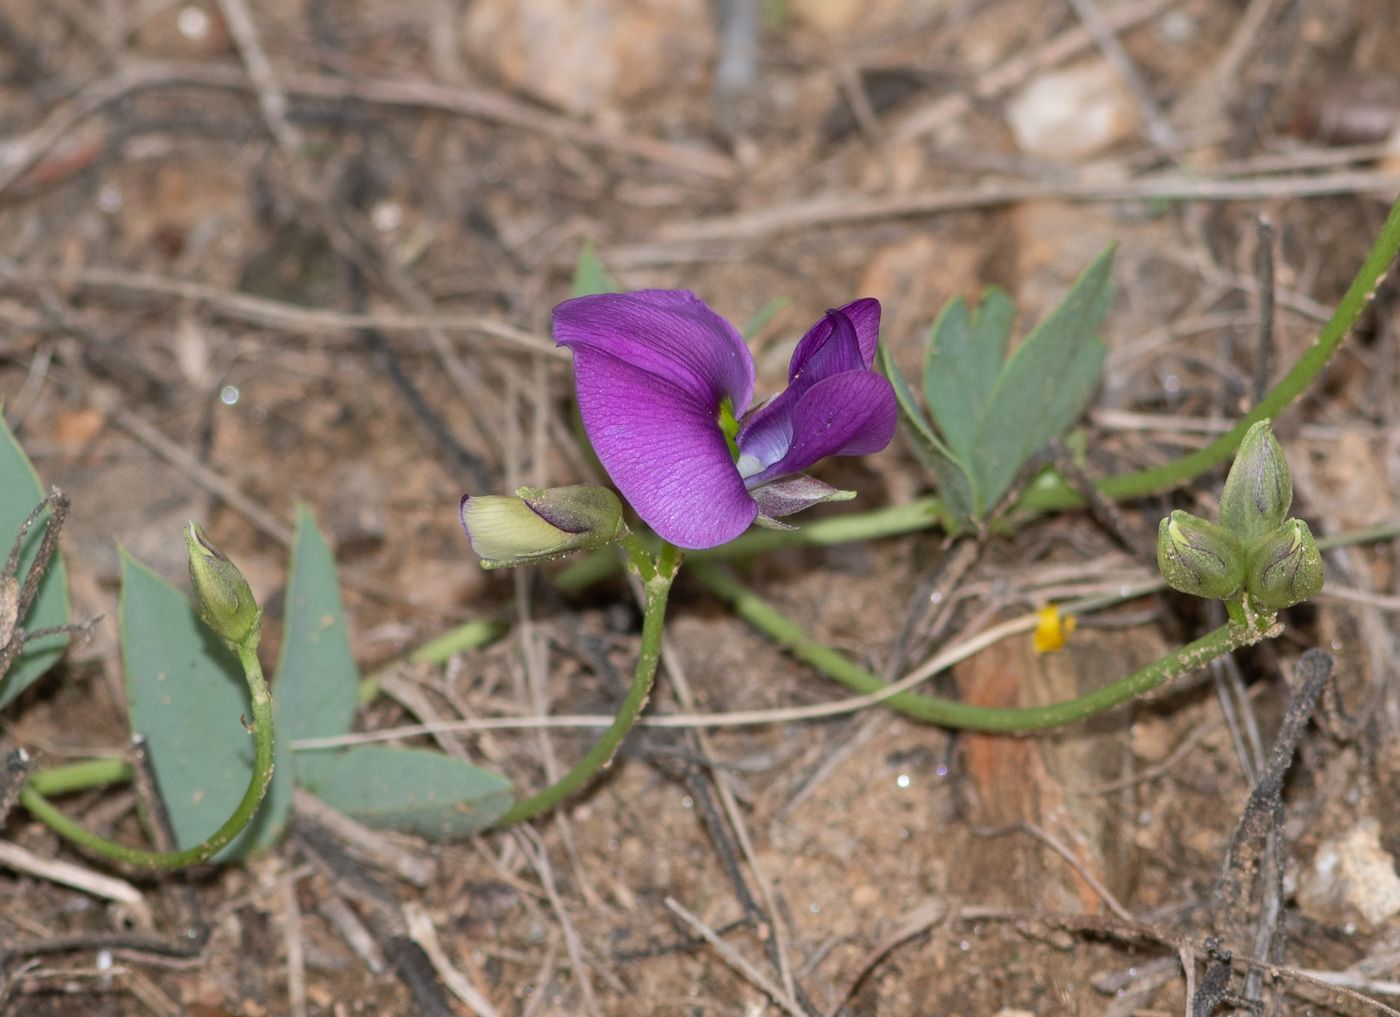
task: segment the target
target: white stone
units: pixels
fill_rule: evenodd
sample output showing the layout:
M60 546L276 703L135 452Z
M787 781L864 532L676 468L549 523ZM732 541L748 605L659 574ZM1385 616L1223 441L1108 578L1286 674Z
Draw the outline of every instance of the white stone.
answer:
M465 47L474 60L493 71L510 86L577 115L591 115L604 106L633 99L657 88L683 86L704 80L715 52L715 30L709 6L702 0L472 0L465 21Z
M1377 926L1400 913L1400 876L1396 872L1394 858L1380 845L1380 825L1375 818L1364 818L1351 830L1320 845L1308 870L1304 873L1299 891L1299 904L1305 914L1323 921L1344 920L1346 908L1352 910L1373 926Z
M1101 59L1062 70L1047 72L1036 77L1007 104L1007 118L1020 149L1027 154L1058 160L1068 161L1092 154L1126 137L1135 131L1137 124L1136 111L1130 94L1115 71Z

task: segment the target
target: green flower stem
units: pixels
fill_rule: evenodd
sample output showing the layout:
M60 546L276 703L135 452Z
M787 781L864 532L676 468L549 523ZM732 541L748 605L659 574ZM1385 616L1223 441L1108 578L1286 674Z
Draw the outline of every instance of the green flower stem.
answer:
M379 695L381 677L395 673L405 664L442 664L458 653L488 645L509 630L509 626L497 621L477 619L463 623L423 645L382 665L372 674L361 679L358 686L357 703L361 706L367 705Z
M1071 700L1039 707L1009 708L984 707L905 691L884 700L890 707L920 720L946 727L992 732L1023 732L1062 726L1088 718L1198 668L1220 656L1281 632L1272 615L1251 615L1242 622L1228 624L1179 649L1152 664L1095 691ZM696 563L691 572L714 593L730 603L738 615L787 648L796 656L857 693L873 694L887 687L887 683L830 648L811 639L800 627L710 561Z
M648 700L659 662L666 606L670 589L680 565L679 553L673 545L663 544L658 558L654 562L640 540L629 531L619 541L628 554L629 564L643 580L645 592L642 640L633 681L627 696L609 728L598 742L577 765L557 782L534 795L517 802L492 825L502 828L528 820L550 809L581 787L602 768L608 765Z
M32 779L20 793L20 802L32 815L81 848L123 863L150 868L181 868L206 861L230 843L250 822L262 801L271 779L273 764L273 736L272 701L256 652L258 632L255 628L249 638L234 647L244 670L250 694L256 744L253 771L247 790L237 809L216 833L197 846L178 852L154 852L127 847L93 834L72 820L48 801L37 787L45 786L42 779ZM52 778L49 784L50 794L64 787L54 788ZM77 767L67 767L70 774Z
M687 552L687 560L692 562L716 558L743 558L770 551L800 546L824 546L899 535L924 530L939 524L943 517L942 501L937 498L925 497L906 504L821 519L803 525L795 530L777 531L754 528L732 541L717 548ZM614 551L605 548L580 559L561 572L555 581L557 587L567 592L582 590L617 573L621 566ZM642 541L659 547L659 541L649 536Z
M38 794L45 796L63 794L106 785L124 783L131 779L133 771L130 763L119 756L95 758L36 772L30 775L26 784Z

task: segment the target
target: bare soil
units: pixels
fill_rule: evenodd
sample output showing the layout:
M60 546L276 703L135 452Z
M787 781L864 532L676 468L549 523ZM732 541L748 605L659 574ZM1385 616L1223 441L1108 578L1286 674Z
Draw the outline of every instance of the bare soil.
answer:
M257 61L216 4L4 0L0 24L0 403L42 477L74 501L63 543L77 617L103 616L91 638L5 712L0 751L23 745L47 766L127 747L118 633L118 543L173 581L184 582L183 522L200 519L268 606L271 664L289 550L275 535L305 502L336 546L357 660L366 675L465 618L507 621L510 635L439 668L405 669L356 719L361 732L437 718L537 713L523 640L538 639L550 713L609 713L620 702L638 643L636 608L620 579L562 596L548 566L523 577L480 570L456 521L460 494L598 479L573 439L568 362L549 354L548 321L586 241L622 287L689 287L738 323L778 296L791 302L753 341L763 393L781 388L792 345L825 308L868 294L884 304L884 338L907 375L917 375L930 322L947 300L999 285L1016 299L1022 336L1106 244L1119 243L1105 382L1079 434L1094 478L1169 461L1248 408L1258 332L1257 220L1277 230L1275 380L1309 347L1376 235L1400 161L1380 146L1399 118L1400 31L1392 6L1372 0L1179 0L1123 28L1120 44L1179 146L1151 143L1140 97L1119 93L1132 118L1091 152L1054 156L1021 149L1006 112L1036 76L1102 59L1093 44L1052 51L1081 21L1061 0L883 0L852 17L839 2L796 1L761 29L755 81L738 96L715 88L713 27L677 63L706 70L563 112L532 98L530 82L473 55L458 0L248 5L286 119L270 118L248 81ZM1350 973L1363 993L1397 982L1400 922L1363 916L1354 901L1394 891L1400 797L1396 544L1388 539L1328 552L1329 584L1358 591L1289 610L1283 637L1092 722L1030 739L957 734L878 708L839 718L717 730L710 735L713 774L689 734L639 730L600 781L536 829L549 881L511 831L443 845L392 835L393 846L436 863L427 886L376 874L410 915L423 908L448 963L502 1014L747 1015L781 1011L665 906L674 898L780 988L774 942L811 1013L866 1017L1183 1014L1189 989L1172 944L1187 946L1194 980L1205 978L1213 886L1306 647L1335 654L1334 684L1288 775L1281 828L1287 967ZM368 922L375 911L292 838L248 863L165 880L129 872L155 913L153 930L101 899L19 873L0 872L5 1015L399 1015L473 1012L428 968L417 996L389 962L375 969L328 917L341 900ZM1296 479L1295 511L1323 535L1395 522L1400 465L1396 292L1387 285L1324 373L1277 424ZM819 638L880 674L909 648L905 632L948 548L930 531L865 544L786 550L736 564L745 583ZM1045 704L1103 685L1210 627L1198 602L1157 594L1084 619L1061 652L1036 654L1026 633L995 644L930 683L933 691L981 703ZM670 607L670 657L650 709L675 712L678 669L704 711L756 710L827 701L845 694L683 577ZM1143 567L1084 512L1036 518L992 539L962 582L944 644ZM587 750L591 732L443 735L437 743L536 788ZM818 471L860 498L815 516L903 504L936 489L901 437L883 453ZM178 936L187 885L210 938L194 960L139 949L43 951L58 936ZM1372 877L1347 901L1317 890L1320 856L1375 821ZM1181 167L1208 181L1256 180L1249 198L1196 200L1112 197L1125 182L1163 178ZM1263 979L1269 1014L1362 1013L1376 1008L1297 978ZM129 791L108 788L62 798L67 813L132 843L142 838ZM1149 554L1157 520L1173 506L1212 513L1222 470L1178 492L1123 506ZM3 832L31 852L103 870L17 809ZM663 4L597 0L597 10L634 12L633 37L680 17ZM713 780L734 795L753 857L743 857ZM402 319L433 314L488 323L433 332ZM377 341L310 310L372 316ZM1327 194L1300 196L1291 182L1347 176ZM1256 913L1224 947L1252 956ZM1105 902L1105 892L1160 938L1144 939ZM239 505L210 490L212 477L245 496Z

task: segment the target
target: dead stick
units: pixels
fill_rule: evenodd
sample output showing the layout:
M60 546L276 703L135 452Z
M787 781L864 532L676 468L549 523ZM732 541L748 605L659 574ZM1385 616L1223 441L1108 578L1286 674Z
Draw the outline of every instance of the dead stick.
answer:
M1260 216L1257 222L1257 236L1254 268L1259 287L1259 323L1258 342L1252 388L1253 403L1257 404L1268 393L1274 347L1275 279L1274 249L1275 229L1271 221L1265 216Z

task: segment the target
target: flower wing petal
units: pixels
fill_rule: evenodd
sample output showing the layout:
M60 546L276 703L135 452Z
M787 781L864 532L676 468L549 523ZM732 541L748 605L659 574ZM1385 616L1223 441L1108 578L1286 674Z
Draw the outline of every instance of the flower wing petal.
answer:
M576 355L575 370L578 400L586 431L604 468L639 516L661 537L685 549L710 548L736 537L751 525L758 508L748 493L713 414L713 408L690 389L612 355L592 349Z
M670 382L706 404L713 420L723 399L731 399L736 417L745 413L753 394L754 362L738 331L694 294L684 290L645 290L622 294L600 294L567 300L554 309L554 335L558 343L574 351L576 364L595 353L604 353Z
M888 380L872 372L859 370L845 372L819 381L803 394L791 411L791 441L784 455L765 470L747 479L748 486L753 487L777 477L799 472L829 455L860 455L880 451L891 441L897 425L897 410L893 390Z
M856 309L860 327L843 309L830 311L800 341L792 357L789 387L748 419L736 437L737 445L749 461L761 464L764 477L776 476L770 469L788 454L795 432L793 415L806 394L820 382L840 375L869 373L862 341L862 328L876 341L878 337L879 303L871 297L845 306ZM750 479L750 488L758 481Z
M872 368L878 344L881 309L878 299L872 298L862 298L845 305L838 309L850 319L857 336L864 366L868 369Z
M852 321L842 310L827 311L825 316L806 333L795 349L790 363L789 390L796 388L801 392L823 379L839 373L867 368L858 334Z

